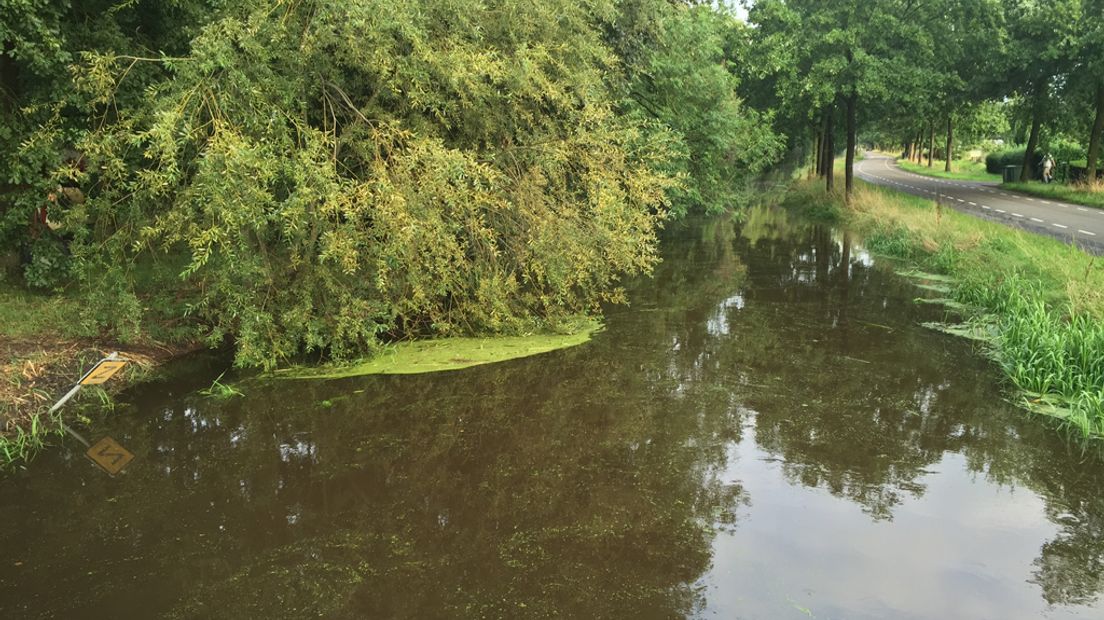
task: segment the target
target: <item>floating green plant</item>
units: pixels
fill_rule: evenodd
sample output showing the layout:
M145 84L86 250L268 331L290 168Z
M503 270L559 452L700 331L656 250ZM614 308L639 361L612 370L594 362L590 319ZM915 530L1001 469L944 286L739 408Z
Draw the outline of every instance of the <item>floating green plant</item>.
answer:
M519 336L500 336L480 338L450 338L401 342L387 347L373 358L351 364L316 367L298 367L277 371L275 377L291 379L331 379L374 374L414 374L454 370L536 355L585 343L602 327L597 320L587 320L571 334L539 334Z

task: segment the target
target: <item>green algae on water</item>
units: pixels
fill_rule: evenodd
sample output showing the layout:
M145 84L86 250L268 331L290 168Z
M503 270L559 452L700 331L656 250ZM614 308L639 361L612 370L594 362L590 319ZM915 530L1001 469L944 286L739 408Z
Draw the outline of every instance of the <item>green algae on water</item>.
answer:
M601 322L589 318L580 324L576 331L568 334L537 334L520 336L464 337L408 341L390 345L373 358L349 364L318 367L298 367L277 371L275 377L290 379L333 379L376 374L415 374L455 370L530 356L579 345L589 341L592 335L601 329Z

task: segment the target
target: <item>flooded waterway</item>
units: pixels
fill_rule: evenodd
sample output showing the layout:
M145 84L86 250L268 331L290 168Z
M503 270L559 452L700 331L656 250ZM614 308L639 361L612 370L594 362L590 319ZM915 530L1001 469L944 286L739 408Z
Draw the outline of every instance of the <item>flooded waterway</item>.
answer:
M609 309L605 330L584 345L526 359L438 374L246 383L243 397L216 401L197 392L227 368L225 359L206 357L181 363L170 378L134 389L94 427L93 439L110 435L137 455L125 473L112 479L89 464L77 442L68 442L0 481L0 610L1 618L596 618L1104 618L1104 465L1004 401L998 371L966 342L921 328L920 322L944 318L941 309L913 301L924 293L838 230L792 222L782 210L758 209L742 227L724 219L685 223L667 231L656 276L629 285L630 306Z

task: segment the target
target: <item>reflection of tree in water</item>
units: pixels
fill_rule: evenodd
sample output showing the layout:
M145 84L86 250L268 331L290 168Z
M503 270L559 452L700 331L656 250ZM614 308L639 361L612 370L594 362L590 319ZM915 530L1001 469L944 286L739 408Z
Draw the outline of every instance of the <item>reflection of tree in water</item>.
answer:
M775 233L786 225L775 216L759 214L759 228L741 236L740 254L748 266L746 302L731 322L732 334L741 346L727 348L723 363L745 368L763 384L746 398L755 415L756 442L764 449L782 456L783 470L793 482L821 488L856 502L876 519L888 519L907 494L919 496L925 489L920 477L948 451L963 453L970 468L999 484L1028 486L1046 500L1048 515L1062 533L1042 547L1036 566L1036 580L1049 604L1091 603L1104 589L1104 471L1099 458L1083 455L1038 421L1008 410L990 383L976 379L991 373L979 355L968 355L966 345L913 330L891 329L888 317L911 317L908 322L917 323L923 310L914 303L915 289L897 279L888 279L871 269L849 238L820 227L798 228L796 237Z
M1012 448L1003 453L993 450L978 450L972 457L992 480L1010 486L1023 485L1045 498L1047 518L1060 529L1056 537L1044 544L1036 561L1033 581L1042 588L1044 600L1053 605L1086 604L1097 601L1104 590L1104 493L1104 475L1096 447L1086 453L1074 442L1067 444L1055 438L1050 430L1023 426L1024 436L1016 435L1008 438Z
M939 460L947 443L930 442L934 410L948 408L952 385L946 383L946 361L930 355L931 341L909 337L904 331L884 325L886 315L914 313L912 297L872 270L853 248L850 238L836 239L826 227L806 226L788 236L755 231L738 241L749 270L746 305L731 324L739 345L726 348L725 365L746 369L759 383L746 400L756 412L756 440L763 449L783 456L783 471L796 483L825 488L834 494L854 500L875 518L888 519L905 494L920 495L924 488L917 480L929 465Z

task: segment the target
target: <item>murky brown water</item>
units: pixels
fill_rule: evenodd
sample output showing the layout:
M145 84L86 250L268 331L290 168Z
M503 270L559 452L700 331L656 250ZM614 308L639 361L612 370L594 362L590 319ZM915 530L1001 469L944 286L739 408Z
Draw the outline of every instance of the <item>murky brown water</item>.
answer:
M838 232L788 223L783 212L756 211L742 231L721 220L689 225L672 232L655 278L631 286L632 307L611 310L606 330L588 345L539 357L444 374L247 385L245 397L219 403L195 393L224 369L219 361L183 363L176 379L143 387L91 434L113 436L138 455L125 474L113 480L92 467L73 444L43 455L25 471L0 482L0 618L604 617L831 618L1104 618L1104 466L1002 401L997 372L965 343L921 328L919 321L941 318L939 309L913 303L919 292Z

